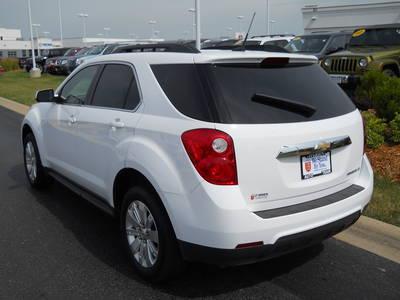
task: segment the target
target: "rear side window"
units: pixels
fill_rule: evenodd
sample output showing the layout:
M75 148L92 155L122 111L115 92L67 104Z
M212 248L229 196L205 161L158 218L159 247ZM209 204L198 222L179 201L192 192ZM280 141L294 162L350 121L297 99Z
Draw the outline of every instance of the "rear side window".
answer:
M132 68L126 65L114 64L110 64L105 66L100 78L93 96L92 104L93 106L106 107L120 109L132 109L136 107L140 100L137 84Z
M194 64L182 64L180 65L156 65L152 66L153 71L155 74L159 83L167 96L178 111L192 118L212 122L215 120L211 117L211 114L207 104L207 89L205 85L204 87L200 78L200 74Z
M154 65L152 68L161 86L172 103L180 112L190 117L204 121L209 121L213 120L218 123L237 124L263 124L303 122L320 120L335 117L349 113L356 109L354 105L346 95L317 64L272 68L261 68L257 65L213 65L209 64L197 65ZM297 107L305 106L314 108L314 113L310 115L305 115L281 105L268 105L270 99L295 103ZM258 97L256 102L255 95L264 95L266 99Z

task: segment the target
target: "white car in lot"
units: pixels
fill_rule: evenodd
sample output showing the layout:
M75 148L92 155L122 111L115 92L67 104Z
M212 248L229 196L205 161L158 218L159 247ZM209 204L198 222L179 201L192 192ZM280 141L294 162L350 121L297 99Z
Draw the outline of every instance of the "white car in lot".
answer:
M180 271L186 261L198 261L226 266L255 262L297 250L319 242L345 229L356 221L369 202L373 191L373 172L364 151L363 123L359 112L348 98L320 67L314 57L282 53L220 51L213 53L124 53L98 57L81 66L64 81L56 91L48 90L37 92L37 102L22 121L22 136L26 174L31 185L36 188L45 187L52 176L99 207L120 219L121 233L135 271L145 278L154 281L166 280Z
M247 41L247 45L258 45L275 46L283 48L287 46L295 37L294 35L266 35L264 36L255 36L250 39Z

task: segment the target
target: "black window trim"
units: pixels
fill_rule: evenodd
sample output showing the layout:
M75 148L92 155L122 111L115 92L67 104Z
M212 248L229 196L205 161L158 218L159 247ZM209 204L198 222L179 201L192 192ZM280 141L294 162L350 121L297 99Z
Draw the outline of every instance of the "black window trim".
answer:
M92 108L112 110L135 113L139 109L143 102L143 95L140 83L135 66L131 63L123 61L117 61L111 60L113 61L104 61L91 63L73 73L73 76L66 81L57 91L58 91L57 95L62 93L64 88L72 78L74 78L76 74L89 67L94 66L100 66L88 91L87 102L88 103L82 104L60 103L66 105L85 107ZM103 72L105 67L110 64L114 65L116 64L129 66L133 73L139 93L139 101L134 109L115 108L100 106L94 106L92 105L94 94L98 85L101 76ZM129 89L131 87L133 82L131 82ZM126 103L126 98L125 103Z

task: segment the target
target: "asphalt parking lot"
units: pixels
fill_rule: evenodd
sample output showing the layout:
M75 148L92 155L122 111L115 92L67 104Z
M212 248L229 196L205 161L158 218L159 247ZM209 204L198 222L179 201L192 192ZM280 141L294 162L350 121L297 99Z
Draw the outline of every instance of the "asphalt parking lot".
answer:
M0 107L0 299L33 298L117 298L154 299L179 297L254 298L354 299L400 299L400 265L344 243L333 239L305 251L255 265L225 269L195 264L189 266L187 271L181 278L159 286L150 285L142 281L132 273L118 238L118 227L115 221L102 213L56 182L49 190L40 192L30 189L24 175L19 134L22 116Z

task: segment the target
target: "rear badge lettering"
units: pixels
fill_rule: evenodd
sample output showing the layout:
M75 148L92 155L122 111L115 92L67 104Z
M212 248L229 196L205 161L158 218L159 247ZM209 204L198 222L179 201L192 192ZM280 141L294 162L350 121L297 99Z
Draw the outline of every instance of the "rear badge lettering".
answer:
M269 195L268 193L264 193L262 194L253 194L250 196L250 200L252 201L261 200L267 200Z

